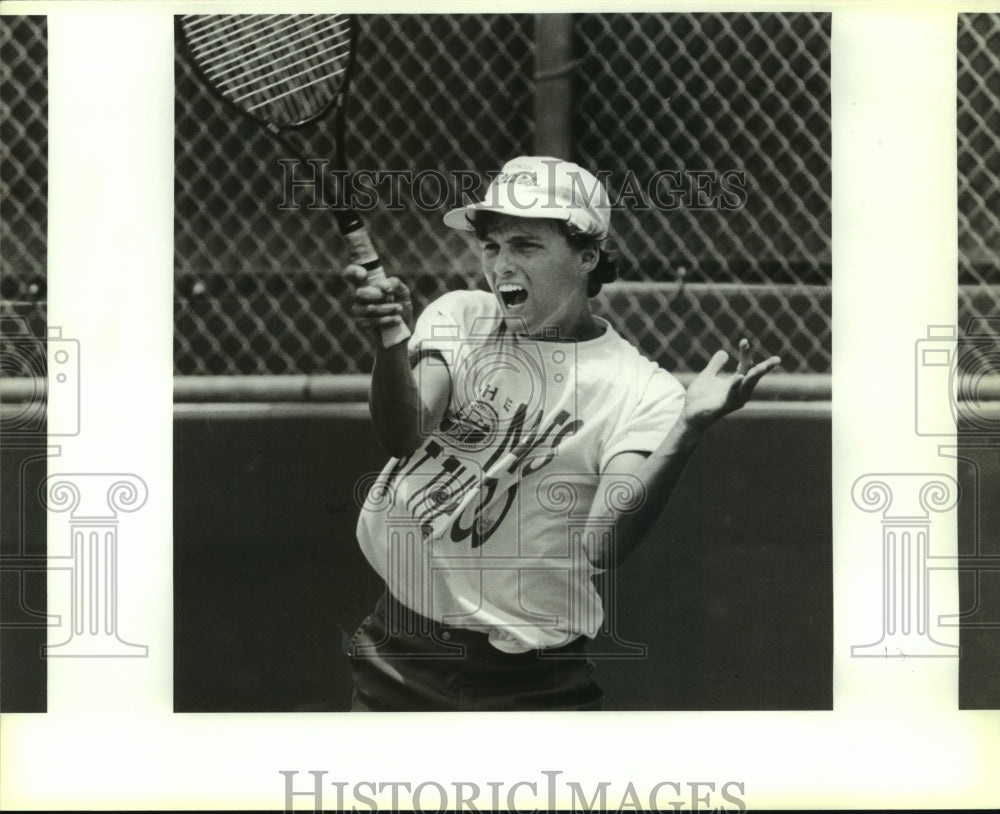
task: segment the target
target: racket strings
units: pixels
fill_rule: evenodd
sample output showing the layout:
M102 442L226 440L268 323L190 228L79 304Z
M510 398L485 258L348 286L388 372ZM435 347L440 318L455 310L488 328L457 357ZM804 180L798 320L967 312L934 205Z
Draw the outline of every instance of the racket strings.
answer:
M349 42L338 40L330 40L330 45L325 48L319 48L311 44L307 46L301 46L298 50L299 58L294 60L290 59L294 52L287 55L290 61L282 62L282 68L287 69L303 65L308 67L301 73L306 74L320 66L315 58L333 51L338 53L330 61L341 59L349 46ZM229 87L234 90L252 84L254 80L262 80L267 79L279 73L279 69L272 69L274 63L270 58L276 53L272 51L255 58L263 61L262 68L264 72L249 77L245 71L237 76L219 82L220 87Z
M261 81L277 77L273 82L255 88L248 93L236 97L238 102L301 77L311 77L301 87L310 86L329 77L338 75L344 68L337 68L318 76L314 76L320 68L333 63L343 63L349 45L345 43L336 43L329 48L314 52L310 47L308 54L301 59L285 63L266 72L247 79L243 82L233 86L234 90L255 85ZM316 56L333 50L333 55L322 61L316 61ZM306 62L306 67L296 72L290 72L291 68L301 65Z
M336 100L349 59L351 40L351 19L342 15L191 15L181 18L191 55L207 78L223 96L244 109L281 126L287 126L308 121L324 111Z
M232 37L233 26L221 27L217 30L217 36L226 40L199 44L197 40L190 41L192 49L204 71L212 73L214 77L220 78L230 71L239 69L247 60L266 59L268 51L289 42L299 42L307 35L314 38L344 32L349 23L345 20L322 17L306 26L300 26L292 22L254 27L245 24L239 28L245 31L242 36Z
M277 16L224 16L218 15L200 16L186 15L183 20L188 45L206 65L221 55L225 56L235 48L255 41L266 35L271 37L283 31L298 31L301 15Z

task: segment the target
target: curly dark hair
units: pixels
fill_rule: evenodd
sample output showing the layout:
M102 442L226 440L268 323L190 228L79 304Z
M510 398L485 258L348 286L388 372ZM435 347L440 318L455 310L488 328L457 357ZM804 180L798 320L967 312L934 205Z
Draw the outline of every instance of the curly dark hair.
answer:
M598 254L598 261L588 275L587 290L588 297L595 297L601 290L603 285L617 279L619 262L617 251L610 245L607 239L582 232L565 221L554 219L549 219L558 228L574 251L581 251L588 248L594 249ZM466 216L478 239L484 240L489 232L495 228L505 218L518 217L496 212L479 210Z

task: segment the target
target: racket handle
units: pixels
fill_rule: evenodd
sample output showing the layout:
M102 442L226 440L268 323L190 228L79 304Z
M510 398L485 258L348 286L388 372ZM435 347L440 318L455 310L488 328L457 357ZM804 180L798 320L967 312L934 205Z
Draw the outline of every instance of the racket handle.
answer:
M357 217L348 217L339 222L341 232L346 242L351 263L362 266L367 271L367 284L372 285L377 284L387 279L380 259L364 226ZM401 320L397 325L384 326L379 329L380 336L383 347L390 347L408 339L411 334L407 325Z

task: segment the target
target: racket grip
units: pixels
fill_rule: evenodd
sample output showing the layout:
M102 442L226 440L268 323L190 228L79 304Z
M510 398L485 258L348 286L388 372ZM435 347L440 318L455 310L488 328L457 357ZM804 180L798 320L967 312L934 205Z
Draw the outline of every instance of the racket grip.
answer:
M372 286L387 279L380 259L364 226L358 218L351 218L340 224L342 234L346 242L351 263L362 266L367 271L367 283ZM384 326L379 329L380 336L383 347L390 347L408 339L411 334L407 325L401 320L397 325Z

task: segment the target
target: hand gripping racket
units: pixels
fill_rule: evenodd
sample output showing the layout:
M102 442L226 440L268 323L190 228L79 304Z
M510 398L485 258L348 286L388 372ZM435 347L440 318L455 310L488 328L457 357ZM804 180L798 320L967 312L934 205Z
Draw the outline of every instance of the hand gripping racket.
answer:
M345 111L357 29L351 15L303 15L269 14L261 15L180 15L177 24L190 60L203 82L218 96L265 128L288 147L281 133L315 123L334 111L335 169L346 171L345 144ZM369 286L386 280L381 262L359 215L345 206L334 210L338 228L345 240L351 262L365 267ZM388 347L409 338L409 329L402 323L380 329L382 345Z

